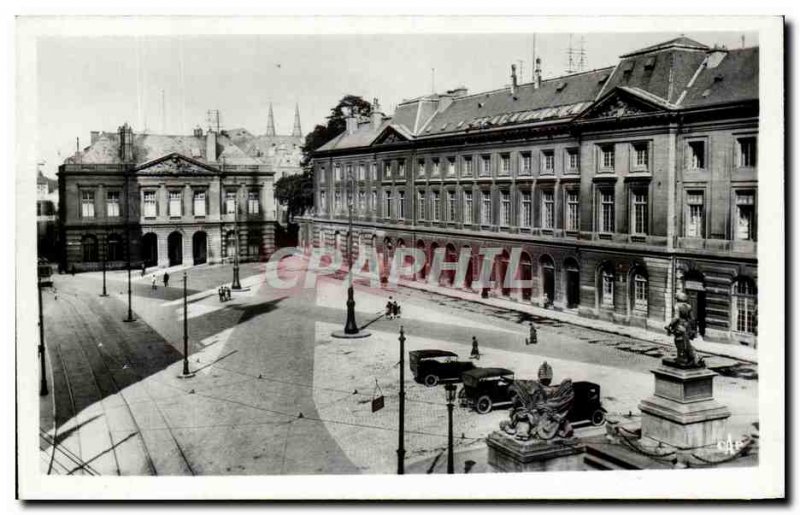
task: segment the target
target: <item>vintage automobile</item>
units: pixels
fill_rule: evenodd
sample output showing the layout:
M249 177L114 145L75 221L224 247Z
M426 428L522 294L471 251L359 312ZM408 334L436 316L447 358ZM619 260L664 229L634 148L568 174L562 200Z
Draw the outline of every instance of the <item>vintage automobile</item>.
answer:
M472 362L459 361L457 354L453 352L433 349L428 349L424 350L409 351L409 364L415 380L429 387L433 387L439 384L440 381L448 381L457 382L461 380L462 373L476 367Z
M500 368L476 368L462 375L464 385L458 394L461 407L473 407L478 413L483 414L487 413L496 407L511 407L514 402L514 393L509 389L514 380L514 375L512 371ZM588 422L597 426L602 425L605 421L606 410L602 407L600 400L600 386L594 383L585 381L573 382L574 398L573 403L567 416L568 420L572 423Z
M487 413L495 407L511 406L512 398L508 389L514 382L514 372L504 368L486 368L480 367L462 373L463 386L458 395L460 407L474 408L478 413L483 414Z

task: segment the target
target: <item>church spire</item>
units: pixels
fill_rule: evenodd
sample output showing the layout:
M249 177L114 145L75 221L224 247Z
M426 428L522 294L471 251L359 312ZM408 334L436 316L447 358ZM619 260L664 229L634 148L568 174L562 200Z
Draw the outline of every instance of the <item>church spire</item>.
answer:
M273 111L272 104L270 101L269 108L267 125L266 134L268 136L275 136L276 134Z
M299 106L296 102L293 131L292 132L292 136L297 137L301 137L302 135L299 110Z

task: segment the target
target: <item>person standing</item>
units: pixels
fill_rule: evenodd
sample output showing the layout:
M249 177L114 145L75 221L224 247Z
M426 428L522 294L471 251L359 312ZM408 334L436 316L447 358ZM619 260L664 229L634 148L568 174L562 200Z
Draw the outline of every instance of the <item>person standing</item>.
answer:
M526 345L537 344L538 340L537 329L532 320L529 324L529 336L526 340Z
M169 279L169 275L168 272L165 272L163 277L164 287L167 288L168 286Z
M151 285L153 290L157 289L157 283L156 274L154 273L152 277L152 285Z
M471 359L480 359L480 353L479 349L478 342L475 336L473 336L472 339L472 348L470 356Z
M142 264L141 271L141 275L143 278L146 274L146 265L143 261Z
M390 295L388 302L387 300L385 315L386 313L386 318L390 320L394 318L394 306L393 299Z

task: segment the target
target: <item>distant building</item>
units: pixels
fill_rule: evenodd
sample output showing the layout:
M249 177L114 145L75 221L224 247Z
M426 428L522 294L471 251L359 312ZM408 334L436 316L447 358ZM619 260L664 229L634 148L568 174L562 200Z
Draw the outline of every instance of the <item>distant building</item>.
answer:
M37 171L37 244L38 256L52 262L56 262L58 258L58 222L57 218L58 202L58 182L43 175L42 171Z
M543 80L538 59L533 83L519 84L514 69L508 88L468 95L465 87L402 102L388 119L376 112L370 120L347 119L347 129L315 152L315 215L305 218L300 233L302 243L331 247L344 245L349 206L354 206L354 242L377 250L387 266L397 248L413 246L431 258L437 249L445 249L445 261L454 262L463 247L471 250L466 288L470 290L482 267L479 249L492 247L504 249L490 264L493 287L484 293L595 318L661 331L673 314L674 295L681 290L689 295L702 338L755 345L757 330L757 149L759 123L758 48L716 49L682 37L623 55L616 66ZM532 287L515 290L502 286L514 250L521 251L515 277L532 281ZM443 275L443 285L452 284L452 274ZM426 267L416 278L423 281L429 271Z
M109 268L126 267L130 247L130 259L134 266L167 266L227 261L238 251L241 260L264 259L275 250L276 207L274 197L274 182L279 175L299 172L301 137L297 111L294 134L290 136L275 135L271 105L266 135L255 136L243 129L217 131L196 129L192 135L137 134L126 123L115 132L92 132L90 145L59 167L58 184L61 201L58 213L62 243L60 263L67 270L91 270L100 268L104 259Z

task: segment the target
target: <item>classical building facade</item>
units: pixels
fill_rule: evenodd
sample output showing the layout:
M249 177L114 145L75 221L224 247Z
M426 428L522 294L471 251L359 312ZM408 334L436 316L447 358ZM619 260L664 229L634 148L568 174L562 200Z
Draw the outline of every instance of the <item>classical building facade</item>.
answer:
M532 281L532 288L508 289L498 279L486 295L496 295L596 318L661 330L671 317L675 293L687 292L703 338L755 345L757 330L757 218L758 48L728 49L710 47L683 37L623 55L616 66L544 80L537 60L535 82L519 85L512 66L511 85L504 89L469 95L464 88L404 101L389 118L377 113L369 120L350 119L345 131L317 151L314 158L316 189L315 215L304 220L300 239L306 245L342 246L347 231L348 205L354 208L354 243L374 247L385 261L400 247L420 248L430 258L437 249L444 248L446 261L454 262L463 247L473 251L465 287L470 289L481 268L480 247L502 247L492 266L492 279L504 277L512 253L522 251L515 277Z
M210 263L231 260L238 252L241 260L263 260L274 251L275 220L273 147L269 138L249 136L244 129L219 131L196 129L191 136L137 134L125 123L116 133L92 132L90 146L68 159L59 168L59 215L62 246L60 262L63 269L80 271L98 269L104 264L109 268L126 267L129 259L134 267Z

